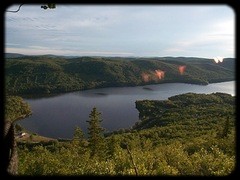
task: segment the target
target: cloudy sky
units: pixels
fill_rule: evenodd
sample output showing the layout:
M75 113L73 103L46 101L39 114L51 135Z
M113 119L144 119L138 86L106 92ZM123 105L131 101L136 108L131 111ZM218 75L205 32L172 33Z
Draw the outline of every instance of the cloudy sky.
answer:
M124 5L85 5L57 4L55 9L42 10L41 5L30 5L24 4L18 13L5 12L5 52L18 53L33 55L53 54L58 55L97 56L134 56L157 57L172 56L176 57L180 56L213 58L218 56L223 57L235 57L235 12L228 5ZM10 11L17 10L19 5L14 5L5 10Z

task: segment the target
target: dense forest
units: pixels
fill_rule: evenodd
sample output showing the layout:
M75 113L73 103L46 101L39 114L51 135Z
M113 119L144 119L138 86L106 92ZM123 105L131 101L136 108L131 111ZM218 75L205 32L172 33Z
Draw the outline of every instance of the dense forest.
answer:
M188 93L170 97L166 100L161 101L147 100L136 101L136 107L139 112L139 122L132 127L123 131L117 131L106 134L101 126L102 118L96 107L93 108L89 116L89 120L88 135L84 134L80 127L76 127L72 139L67 141L53 140L48 142L44 142L18 141L19 169L18 168L19 175L123 175L146 176L158 175L162 176L169 175L174 176L178 175L225 176L234 172L236 163L236 140L235 135L236 131L235 126L236 113L235 108L235 97L224 93L200 94L192 93Z
M6 96L5 99L4 106L5 104L4 112L4 116L5 120L7 120L13 122L17 120L25 118L30 115L32 114L31 109L28 103L24 102L23 98L18 96Z
M209 83L235 80L235 60L231 58L225 58L223 62L215 63L212 59L177 57L149 58L93 57L65 57L48 55L44 56L27 56L15 54L14 56L9 55L5 57L5 109L4 113L5 119L14 122L16 133L24 131L30 135L28 139L17 138L18 162L18 175L108 175L113 176L117 175L150 176L158 175L163 176L184 176L188 175L199 176L226 176L236 171L236 124L235 97L224 93L201 94L189 93L173 96L165 100L140 100L135 102L136 108L139 112L139 121L130 128L111 132L105 132L101 125L102 119L97 107L93 107L88 120L88 133L84 134L81 128L76 126L71 140L51 139L41 141L40 136L21 127L16 121L31 115L31 107L23 99L23 95L38 94L50 94L105 87L133 86L171 82L179 82L205 85Z
M70 58L46 55L47 56L6 56L5 61L5 92L9 95L44 94L50 94L59 93L89 89L105 87L134 86L170 82L179 82L205 85L209 83L234 80L235 76L234 71L235 71L234 58L225 58L223 62L215 63L214 59L192 58L187 58L183 57L175 58L171 57L157 58L134 58L100 57L80 57Z

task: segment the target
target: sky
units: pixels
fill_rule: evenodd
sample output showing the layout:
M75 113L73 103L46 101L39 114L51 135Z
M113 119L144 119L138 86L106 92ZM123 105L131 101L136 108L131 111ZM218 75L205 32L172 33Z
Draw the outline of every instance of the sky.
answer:
M200 57L204 58L225 57L235 57L235 12L230 6L224 5L141 5L90 5L56 4L56 9L45 9L41 8L41 4L27 5L25 3L17 13L6 12L17 10L20 5L16 4L7 8L5 14L5 53L17 53L29 55L42 55L47 54L73 56L108 56L131 57L164 57L169 56L178 57L182 56L187 57Z

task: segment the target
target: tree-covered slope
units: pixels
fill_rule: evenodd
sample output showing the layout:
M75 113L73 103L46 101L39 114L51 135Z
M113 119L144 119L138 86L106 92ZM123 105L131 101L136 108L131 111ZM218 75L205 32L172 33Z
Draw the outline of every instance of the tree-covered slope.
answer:
M174 58L161 58L114 58L92 57L69 58L45 56L25 56L27 57L11 58L7 58L5 62L5 89L7 94L44 94L65 92L104 87L127 86L134 86L148 84L170 82L179 82L201 84L207 84L213 82L219 82L223 81L234 80L235 76L234 71L234 59L229 58L224 60L222 63L216 63L212 60L208 59Z
M203 94L189 93L173 96L167 99L162 101L158 100L146 100L136 101L136 107L139 112L139 117L140 121L135 124L134 129L144 129L158 126L159 127L163 127L167 125L176 127L179 126L185 126L185 128L189 130L184 133L191 133L194 129L194 134L198 131L207 130L212 130L218 126L221 126L224 120L230 118L232 126L233 126L235 114L235 98L229 94L221 93ZM178 132L176 131L175 135L178 136Z
M74 132L72 141L56 141L45 143L18 143L19 161L19 175L93 175L120 176L124 175L139 176L223 176L236 172L236 167L235 108L234 97L228 94L221 93L205 94L200 94L188 93L171 97L167 100L163 101L137 101L136 104L140 114L140 123L134 127L124 132L115 132L106 136L101 139L101 145L94 149L99 153L92 154L93 149L92 138L84 138L80 128L76 128L81 133ZM94 131L90 127L89 132L98 132L98 130ZM88 118L93 118L93 110ZM80 134L78 138L76 138L76 134Z
M23 119L28 116L32 114L31 109L28 103L25 102L22 97L16 96L7 96L5 97L4 108L4 115L5 120L11 121L12 122L21 119Z

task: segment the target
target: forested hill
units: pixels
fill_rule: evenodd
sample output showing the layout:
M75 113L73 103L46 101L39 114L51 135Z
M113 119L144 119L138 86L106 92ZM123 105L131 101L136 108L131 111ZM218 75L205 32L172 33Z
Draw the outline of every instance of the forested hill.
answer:
M213 59L191 58L186 58L182 57L176 58L169 57L161 58L120 58L114 57L110 58L100 57L86 57L70 58L54 56L23 56L15 58L6 58L5 63L5 85L6 93L10 95L19 94L43 94L58 93L89 89L105 87L132 86L160 83L173 82L179 82L197 84L206 84L210 83L234 80L235 76L235 67L234 63L235 59L229 58L224 59L223 62L215 63Z
M138 130L150 128L158 126L162 127L163 126L185 126L198 128L200 131L200 126L198 125L204 126L205 130L210 128L210 129L224 119L231 118L235 115L235 98L229 94L221 93L203 94L189 93L169 97L168 100L144 100L136 101L136 107L139 112L139 122L137 122L133 128Z
M94 107L89 116L89 125L88 132L89 136L86 139L83 132L78 125L74 130L72 139L68 141L57 140L44 143L34 141L29 138L29 142L18 141L19 175L28 175L33 176L38 175L66 175L70 176L74 175L111 176L185 176L221 176L234 175L238 170L236 167L236 124L235 98L229 94L221 93L204 94L189 93L170 97L168 100L160 101L137 101L136 104L140 114L140 122L135 127L128 129L116 132L103 136L100 123L101 119L100 114Z

